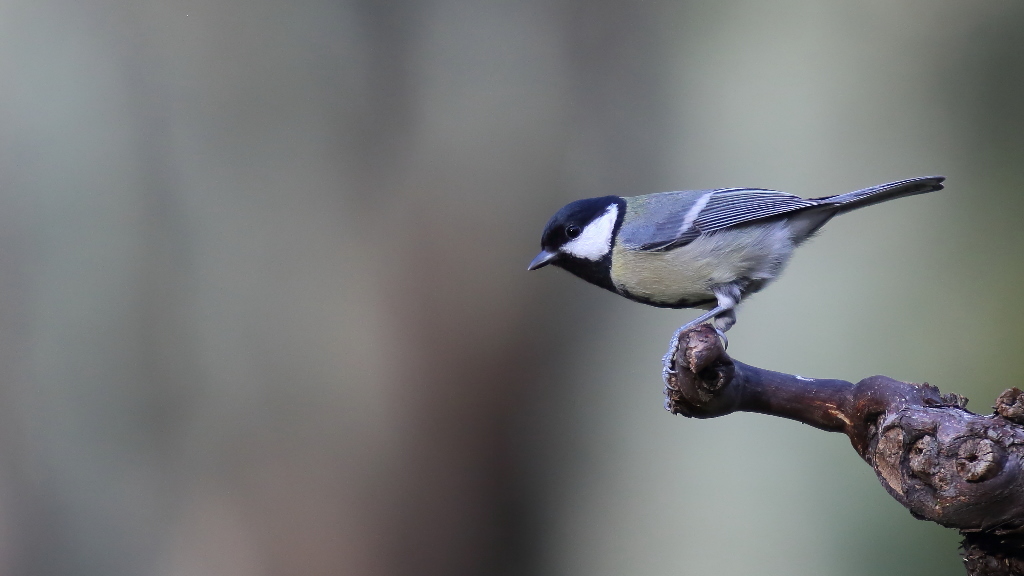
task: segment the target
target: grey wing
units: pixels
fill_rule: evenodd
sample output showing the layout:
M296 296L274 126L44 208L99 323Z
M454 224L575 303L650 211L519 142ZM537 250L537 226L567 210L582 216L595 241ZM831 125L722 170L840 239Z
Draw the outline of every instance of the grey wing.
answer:
M690 242L700 234L699 230L692 229L692 221L695 217L700 200L714 190L696 190L690 191L667 192L627 198L627 212L617 236L618 242L632 249L645 251L662 250L671 245Z
M779 215L819 205L819 201L772 190L756 189L726 189L717 191L712 195L704 208L696 218L694 224L703 234L752 221Z
M643 219L649 222L656 220L657 226L650 226L643 242L629 242L644 251L665 251L686 245L701 235L744 223L787 213L819 205L819 201L805 199L778 191L746 188L721 189L668 194L687 194L686 201L678 203L671 212L671 217L655 218L648 217ZM652 202L648 209L654 210L660 207L664 211L668 206L657 206L658 202Z

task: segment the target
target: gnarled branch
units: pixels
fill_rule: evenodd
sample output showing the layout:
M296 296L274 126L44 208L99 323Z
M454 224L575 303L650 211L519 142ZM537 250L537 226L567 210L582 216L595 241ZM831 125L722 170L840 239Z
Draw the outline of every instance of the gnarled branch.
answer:
M941 394L935 386L903 382L877 375L854 383L841 380L815 379L765 370L733 360L725 351L714 329L704 324L681 334L673 369L666 383L667 408L671 413L698 418L712 418L743 410L788 418L825 430L845 433L860 456L872 466L885 489L917 518L932 521L962 532L965 564L970 575L1024 575L1024 393L1014 387L998 397L995 414L979 415L966 410L966 399L956 394Z

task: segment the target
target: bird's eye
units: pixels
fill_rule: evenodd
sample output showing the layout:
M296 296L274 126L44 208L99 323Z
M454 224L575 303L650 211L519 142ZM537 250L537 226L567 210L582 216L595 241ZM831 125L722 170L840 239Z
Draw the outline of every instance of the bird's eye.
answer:
M575 225L570 225L565 228L565 233L568 238L573 239L577 238L580 235L581 231L580 227Z

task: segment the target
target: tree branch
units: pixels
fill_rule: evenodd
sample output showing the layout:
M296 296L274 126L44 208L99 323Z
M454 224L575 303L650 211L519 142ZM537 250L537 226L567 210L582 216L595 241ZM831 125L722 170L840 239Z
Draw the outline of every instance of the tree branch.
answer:
M760 413L792 419L823 430L846 433L858 454L873 468L886 491L916 517L959 530L964 537L963 554L970 575L1024 575L1024 401L1024 394L1014 387L998 397L995 414L983 416L966 410L966 399L956 394L942 395L935 386L903 382L877 375L854 383L841 380L815 379L775 372L743 364L728 357L713 327L703 325L681 334L680 345L666 386L667 410L689 417L712 418L739 411Z

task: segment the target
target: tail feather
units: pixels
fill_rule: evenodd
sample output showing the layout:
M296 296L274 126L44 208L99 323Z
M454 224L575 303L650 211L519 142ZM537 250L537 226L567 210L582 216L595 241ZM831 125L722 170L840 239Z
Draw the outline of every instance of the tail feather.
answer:
M799 243L811 237L832 218L842 213L901 197L942 190L945 177L934 176L909 179L880 185L835 196L812 199L819 204L815 207L799 211L790 219L790 226L795 240Z
M880 185L835 196L814 199L824 205L832 205L839 208L837 214L887 201L892 199L931 192L943 189L942 183L946 178L942 176L932 176L909 179Z

